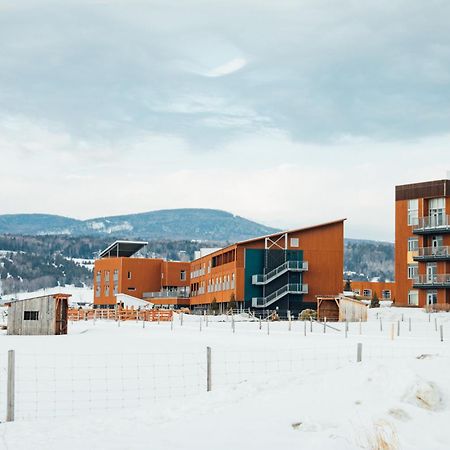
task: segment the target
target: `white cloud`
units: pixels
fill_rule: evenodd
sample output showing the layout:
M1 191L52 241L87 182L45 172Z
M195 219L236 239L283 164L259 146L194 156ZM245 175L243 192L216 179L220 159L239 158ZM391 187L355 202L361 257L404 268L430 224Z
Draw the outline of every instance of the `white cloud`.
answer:
M248 62L243 58L236 58L211 70L204 75L211 77L219 77L227 75L236 72L244 67Z

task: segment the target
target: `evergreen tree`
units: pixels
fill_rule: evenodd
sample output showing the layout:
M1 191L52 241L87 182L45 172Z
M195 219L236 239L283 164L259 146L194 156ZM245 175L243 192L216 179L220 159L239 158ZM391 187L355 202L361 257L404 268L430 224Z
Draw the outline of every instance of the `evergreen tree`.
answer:
M376 292L374 292L370 305L370 308L379 308L380 306L379 300Z

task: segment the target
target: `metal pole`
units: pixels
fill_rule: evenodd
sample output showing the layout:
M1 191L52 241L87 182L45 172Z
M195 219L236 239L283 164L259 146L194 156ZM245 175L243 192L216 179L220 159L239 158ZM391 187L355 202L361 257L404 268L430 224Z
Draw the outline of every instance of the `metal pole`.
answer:
M411 332L411 319L410 317L408 321L409 323L409 332Z
M435 327L435 331L439 330L438 329L437 324L437 318L434 319Z
M312 318L310 315L310 332L314 331L313 330L313 325Z
M207 392L210 392L212 388L212 383L211 360L211 347L208 346L207 349Z
M290 332L291 330L291 314L289 310L287 311L288 317L288 328Z
M400 321L397 321L397 336L400 336Z
M380 318L380 331L383 331L383 321L381 320L381 316Z
M15 405L15 350L8 350L8 361L7 384L7 410L6 421L10 422L14 421Z
M185 313L181 312L180 315L180 326L183 326L183 314Z
M261 315L259 318L259 330L261 330L262 326Z
M357 346L357 362L361 362L362 360L362 343L358 343Z
M440 328L440 339L442 343L443 341L443 326L441 323Z
M270 333L269 318L268 316L267 321L267 335L271 334Z

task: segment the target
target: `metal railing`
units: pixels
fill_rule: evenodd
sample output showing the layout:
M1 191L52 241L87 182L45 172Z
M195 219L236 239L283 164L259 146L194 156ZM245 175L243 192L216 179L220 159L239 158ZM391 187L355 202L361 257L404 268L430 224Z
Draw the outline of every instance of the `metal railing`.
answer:
M286 284L286 285L274 292L265 297L256 297L252 298L252 307L266 307L288 294L308 294L308 284Z
M418 231L437 230L435 229L444 230L450 230L450 215L434 215L432 216L422 217L418 219L418 223L413 226L413 231Z
M188 298L189 296L188 292L184 291L160 291L158 292L144 292L143 294L143 298L177 298L175 297L182 298Z
M419 286L419 285L430 286L446 286L450 287L450 274L437 274L433 275L419 275L413 279L413 284Z
M417 254L414 258L421 259L425 258L429 258L444 259L450 257L450 246L441 246L437 247L422 247L418 249L418 253Z
M252 284L264 284L269 282L284 273L288 271L308 271L308 262L304 261L287 261L271 271L266 274L258 274L252 276Z

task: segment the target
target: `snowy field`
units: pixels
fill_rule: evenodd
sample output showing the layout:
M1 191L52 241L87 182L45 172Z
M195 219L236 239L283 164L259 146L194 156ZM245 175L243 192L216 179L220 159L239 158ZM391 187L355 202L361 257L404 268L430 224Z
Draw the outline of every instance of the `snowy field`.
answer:
M450 313L428 314L420 310L395 308L370 309L368 323L350 323L347 338L344 324L330 324L325 333L323 325L306 323L294 321L290 330L287 322L262 323L236 320L234 334L231 319L211 318L207 323L198 316L185 316L182 325L178 316L173 322L149 323L102 321L83 321L69 324L69 335L33 337L0 335L0 421L4 422L5 414L7 350L14 349L16 353L16 422L0 424L0 448L9 449L108 449L281 449L334 450L389 448L427 450L450 449L450 433L445 428L450 419ZM212 347L212 391L207 393L206 346ZM376 446L376 438L389 440L391 447ZM357 362L357 343L362 343L362 362ZM444 343L440 338L440 325L444 330Z

